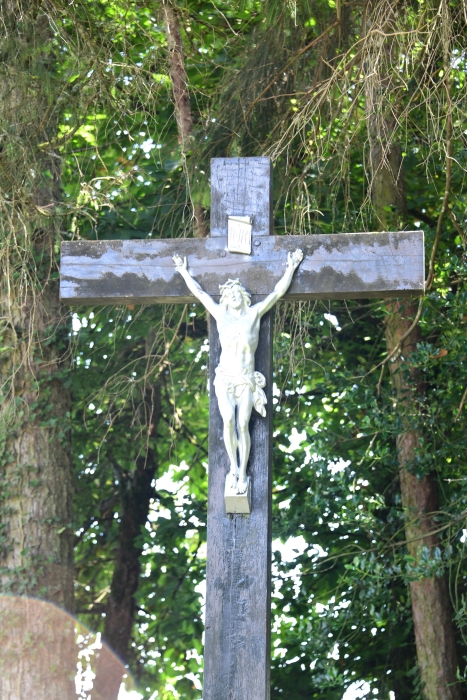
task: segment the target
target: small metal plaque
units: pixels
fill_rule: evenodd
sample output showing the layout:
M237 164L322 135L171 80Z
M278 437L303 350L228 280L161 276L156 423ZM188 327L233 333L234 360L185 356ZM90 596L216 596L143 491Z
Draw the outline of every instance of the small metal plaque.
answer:
M251 255L252 249L252 221L250 216L228 216L228 248L229 252L233 252Z

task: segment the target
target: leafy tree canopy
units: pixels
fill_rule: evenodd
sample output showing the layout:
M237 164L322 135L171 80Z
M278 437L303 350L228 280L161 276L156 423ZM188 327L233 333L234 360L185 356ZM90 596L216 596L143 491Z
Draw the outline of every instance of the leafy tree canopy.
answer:
M47 69L58 117L57 134L39 148L57 148L62 162L63 204L58 214L62 238L112 239L193 236L193 206L200 205L209 218L209 157L271 155L275 170L275 224L277 233L349 232L381 228L373 206L368 121L370 110L391 127L385 146L400 144L407 205L403 217L387 206L391 228L424 229L430 286L418 312L422 339L400 372L416 371L425 391L402 407L390 381L383 325L389 312L386 303L365 300L278 307L275 340L273 534L274 541L272 697L341 699L346 689L361 680L366 697L413 699L421 696L408 582L448 572L459 647L459 681L465 683L466 568L464 523L467 495L465 474L466 324L465 193L465 9L461 3L400 3L393 14L386 4L303 0L276 2L184 0L174 6L180 23L194 131L190 142L181 148L175 115L163 8L157 3L84 0L80 3L43 3L54 30L49 40L54 70ZM141 569L129 667L144 698L202 698L202 620L207 480L207 322L200 307L127 307L76 309L70 317L72 349L77 614L89 627L101 632L120 536L119 521L138 461L146 460L154 471L148 518L139 535ZM423 437L409 472L434 477L440 493L440 508L435 517L441 546L413 558L407 548L400 492L396 440L407 420ZM377 82L372 71L377 62L386 68L387 82ZM152 422L155 394L159 418Z

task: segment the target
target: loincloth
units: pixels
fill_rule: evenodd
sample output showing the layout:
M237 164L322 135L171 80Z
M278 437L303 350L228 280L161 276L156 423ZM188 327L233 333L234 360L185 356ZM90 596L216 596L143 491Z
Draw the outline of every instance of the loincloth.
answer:
M263 388L266 383L266 379L262 373L255 371L252 376L244 375L234 375L228 374L225 370L218 366L215 371L216 375L214 381L214 385L217 394L217 387L221 387L229 393L233 394L235 399L239 399L245 390L250 390L253 396L253 405L256 411L262 416L266 416L266 411L265 406L267 402L267 398Z

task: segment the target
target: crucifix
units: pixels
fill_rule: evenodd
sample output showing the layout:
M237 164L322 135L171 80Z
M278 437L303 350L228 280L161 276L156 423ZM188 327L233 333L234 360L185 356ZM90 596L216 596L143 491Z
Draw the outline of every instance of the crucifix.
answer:
M203 700L269 700L272 440L272 308L280 297L290 300L376 298L423 295L424 287L424 244L422 231L290 236L272 236L272 168L268 157L212 159L211 166L211 235L205 239L180 239L117 241L75 241L62 243L60 293L63 301L72 305L178 303L202 302L214 320L209 323L210 357L210 394L207 541L207 578Z

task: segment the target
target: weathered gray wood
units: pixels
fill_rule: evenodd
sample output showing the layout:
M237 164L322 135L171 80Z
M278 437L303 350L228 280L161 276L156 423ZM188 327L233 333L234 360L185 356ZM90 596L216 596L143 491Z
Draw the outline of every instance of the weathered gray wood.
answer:
M266 157L255 157L251 158L217 158L211 160L211 237L227 236L227 226L228 216L250 216L252 220L252 237L271 235L273 222L272 211L272 165L270 159Z
M269 313L262 321L255 366L266 377L267 415L264 419L254 411L250 423L252 443L248 472L251 478L252 496L251 515L226 515L224 505L224 486L229 464L222 437L223 426L213 385L214 371L219 361L220 349L219 339L215 323L210 323L210 404L209 465L206 620L204 662L204 700L268 700L270 668L270 590L271 532L272 415L272 317ZM253 303L260 300L253 297Z
M264 419L254 411L250 421L251 448L248 471L251 481L251 515L225 515L224 485L229 463L223 440L223 426L213 385L214 373L220 357L219 337L214 323L210 324L210 404L207 577L203 700L269 700L270 652L270 569L271 523L272 415L272 319L270 314L262 319L258 348L255 357L255 367L266 377L267 414ZM221 245L220 251L202 284L210 284L214 294L218 294L218 285L230 277L239 277L253 295L252 303L257 302L258 276L264 276L262 284L267 284L268 264L263 264L271 255L271 206L272 174L269 159L219 159L211 162L211 207L212 245ZM226 253L226 239L228 215L251 216L253 224L253 256ZM283 274L282 264L279 273L264 289L263 295L271 292L273 283Z
M250 293L260 295L268 294L284 272L287 252L301 247L305 255L286 296L288 300L369 298L387 296L422 295L424 290L424 249L423 232L369 233L293 236L254 236L252 256L228 252L226 235L203 240L187 239L116 241L77 241L62 243L60 298L68 304L92 304L186 302L194 301L173 264L172 254L188 255L190 269L205 291L215 298L219 293L218 286L230 277L239 278Z

